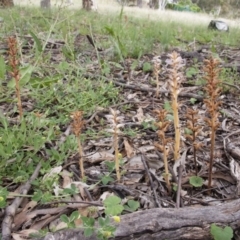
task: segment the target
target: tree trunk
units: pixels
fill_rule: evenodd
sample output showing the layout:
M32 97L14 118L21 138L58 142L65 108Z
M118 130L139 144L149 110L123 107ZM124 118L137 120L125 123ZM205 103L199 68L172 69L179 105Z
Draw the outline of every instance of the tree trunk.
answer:
M49 0L41 0L40 4L41 6L41 8L50 8L51 6L51 1Z
M90 0L82 0L82 5L83 9L88 10L86 11L90 11L92 6L92 1Z
M177 209L171 209L157 208L133 213L121 216L121 221L117 226L114 239L117 240L163 240L169 239L174 240L208 240L213 239L210 233L211 224L214 223L219 226L230 226L234 231L235 240L240 240L240 199L214 206L197 207L189 207ZM55 240L78 239L84 240L86 239L97 240L96 235L89 238L85 238L82 231L78 229L70 229L50 234L40 240Z
M137 6L140 8L142 8L143 2L142 0L137 0Z
M13 0L0 0L0 7L13 7L14 5L14 4Z
M159 1L157 0L152 0L152 8L157 9L159 8Z

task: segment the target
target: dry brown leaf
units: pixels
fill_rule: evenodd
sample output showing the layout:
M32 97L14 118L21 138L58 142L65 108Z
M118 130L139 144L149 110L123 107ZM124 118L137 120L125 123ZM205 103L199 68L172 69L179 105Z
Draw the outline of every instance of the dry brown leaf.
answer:
M145 119L143 111L141 107L139 107L137 111L137 114L131 118L134 120L132 121L138 123L142 123L144 120Z
M184 172L185 170L186 159L187 153L190 148L189 148L185 150L177 161L175 161L173 168L173 170L175 174L175 176L178 176L178 172L177 168L181 165L183 166Z
M30 201L30 203L29 201L23 209L23 212L27 213L25 212L29 212L36 206L37 206L38 203L35 201Z
M101 162L106 160L107 161L112 161L114 160L114 156L113 154L106 151L99 151L101 152L97 152L91 155L86 157L86 161L90 162L91 163L96 163Z
M37 202L33 201L30 201L22 210L21 212L17 214L14 218L14 224L16 228L24 223L25 223L31 219L32 218L28 218L28 213L32 211L31 210L37 205Z
M149 151L155 150L155 147L152 145L147 145L139 147L139 151L143 153L145 153Z
M136 92L134 93L128 94L127 97L128 100L135 99L135 97L136 97L138 93Z
M62 168L62 166L60 166L52 168L50 172L44 175L43 180L46 180L47 178L51 178L55 176L56 175L57 175L61 172Z
M132 147L129 143L127 139L125 137L124 140L124 145L127 156L129 158L133 157L134 153L134 151Z
M158 155L154 154L146 154L147 163L148 163L150 169L152 169L157 170L163 167L164 165L163 160L161 159L159 159Z
M71 185L72 181L71 176L72 174L66 170L63 170L61 174L62 178L63 178L63 182L62 187L65 188L67 188L65 187Z
M141 155L137 155L133 157L129 160L129 161L125 166L126 169L130 172L138 172L144 170L144 167L141 159Z
M130 173L123 176L123 181L125 185L132 185L136 183L139 183L142 178L143 178L143 174L141 173L142 174L136 173Z
M58 220L55 224L55 222L50 223L50 227L49 225L50 230L55 231L59 231L59 230L67 228L67 223L62 222L60 219L56 219Z
M24 240L28 238L30 234L37 233L38 233L38 231L34 229L27 229L25 230L20 231L17 233L12 233L12 238L15 240Z
M31 212L26 214L25 221L26 221L35 217L39 215L44 215L49 214L54 215L52 214L57 214L62 211L66 209L69 206L64 206L60 207L54 208L41 209L35 210ZM23 221L24 223L24 220Z
M88 145L98 147L111 147L112 145L112 137L107 137L109 138L104 138L97 140L90 140L88 144Z
M32 229L39 230L43 229L44 227L53 221L56 217L54 216L52 216L48 214L45 215L39 218L36 219L38 220L34 222L31 226Z

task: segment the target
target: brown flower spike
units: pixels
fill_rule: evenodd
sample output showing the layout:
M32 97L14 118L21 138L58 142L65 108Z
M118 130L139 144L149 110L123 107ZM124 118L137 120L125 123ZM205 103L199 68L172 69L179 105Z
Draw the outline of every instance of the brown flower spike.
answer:
M178 98L179 92L180 94L181 89L180 87L183 80L183 75L181 71L180 71L184 64L183 65L183 60L180 55L176 52L174 51L173 53L168 55L169 57L166 62L170 66L168 70L169 74L168 75L169 81L168 79L169 86L171 93L171 102L173 111L174 121L175 134L174 155L174 159L176 162L179 158L180 150L180 132L179 115L178 111L179 109Z
M154 145L156 149L163 153L163 157L165 170L164 176L169 193L171 192L171 187L169 179L168 160L167 160L169 152L169 150L168 143L172 141L172 139L171 138L167 138L165 137L165 133L167 130L170 124L170 122L166 120L167 112L167 111L163 109L161 110L154 110L154 112L157 116L158 120L159 121L155 123L155 125L158 129L157 133L159 140L159 142L155 142Z
M199 142L197 142L197 137L202 127L198 125L198 110L194 110L189 108L188 107L186 116L187 120L187 128L193 133L189 134L186 134L186 138L190 140L192 142L193 148L193 155L194 159L195 171L196 177L198 173L197 166L197 158L196 154L197 150L199 150L202 146L203 145Z
M153 61L153 73L156 80L156 98L159 98L160 85L159 80L159 75L161 64L161 60L157 57L158 58L154 58Z
M19 65L18 54L18 46L17 41L15 37L10 37L8 38L9 56L9 64L11 67L11 71L10 73L13 78L14 78L15 82L16 94L18 102L18 109L20 118L22 118L23 114L22 104L21 100L20 83L19 85L20 77Z
M121 133L121 132L120 128L124 126L124 124L120 123L123 121L123 117L119 116L118 115L118 111L110 108L110 114L108 115L106 115L106 117L110 123L110 127L112 127L106 131L113 133L113 144L115 155L115 164L117 179L118 183L120 181L121 177L119 163L119 146L118 142L119 136Z
M83 155L83 151L80 139L81 133L84 125L83 116L83 112L81 111L74 111L72 115L73 122L72 123L72 130L77 139L78 146L80 158L79 161L79 165L81 173L81 178L83 179L85 176L84 171L83 160L84 162Z
M214 157L215 140L216 136L216 131L220 124L218 120L219 112L219 108L221 104L221 100L220 102L219 99L221 91L220 85L220 81L218 77L220 69L219 70L218 64L219 66L219 62L218 60L211 57L209 60L205 60L205 64L204 71L206 73L205 78L206 82L206 86L204 88L205 91L207 96L205 100L204 98L204 103L206 104L207 110L209 114L209 117L205 119L207 123L211 130L211 138L210 159L209 168L208 185L208 189L212 188L211 187L212 179L212 172Z

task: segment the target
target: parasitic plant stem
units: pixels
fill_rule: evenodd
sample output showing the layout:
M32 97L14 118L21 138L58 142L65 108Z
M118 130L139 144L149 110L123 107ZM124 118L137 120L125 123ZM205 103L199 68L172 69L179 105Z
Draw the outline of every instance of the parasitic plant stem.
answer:
M171 188L170 179L169 181L170 176L168 168L168 161L167 159L169 154L169 150L168 143L169 143L173 140L171 138L167 138L165 137L165 133L167 130L170 124L170 122L166 120L167 112L167 111L163 109L164 110L154 110L154 112L157 116L158 120L155 124L158 129L157 134L160 141L159 142L155 142L154 145L156 149L163 153L164 166L165 170L164 177L169 193L171 193Z
M118 146L119 148L118 143L118 137L117 130L115 127L115 131L113 137L114 144L115 158L115 166L116 170L117 180L120 181L121 175L120 177L119 161L119 153Z
M123 117L117 115L119 111L117 111L115 110L110 108L110 115L106 115L107 118L110 123L111 127L111 129L108 129L108 132L111 132L113 137L113 146L115 153L115 158L114 156L115 162L115 166L117 178L118 183L119 182L121 178L120 170L119 157L119 146L118 142L119 138L119 134L121 134L120 127L124 126L125 125L120 123L123 121Z
M81 178L84 179L85 176L83 163L84 161L84 157L83 150L80 139L81 134L84 123L83 119L83 112L81 111L74 111L72 115L73 120L72 125L73 132L76 137L78 146L79 156L79 166L81 174Z
M11 71L10 73L12 77L13 77L15 81L15 85L17 100L18 109L20 118L24 117L23 116L23 113L21 97L20 84L20 73L19 69L18 50L18 46L17 41L15 37L10 37L8 38L9 56L9 64L11 67Z
M201 129L201 126L198 125L198 112L199 111L188 108L187 111L186 117L187 119L187 127L190 131L191 129L192 134L186 134L186 138L190 140L192 142L193 150L194 164L196 177L198 173L197 164L197 150L201 148L202 144L199 142L197 142L197 137Z
M174 152L174 159L175 161L179 159L180 149L180 137L181 137L180 133L181 131L179 121L179 115L178 110L179 112L178 96L181 90L180 85L183 80L183 76L180 70L181 69L183 65L183 61L181 57L178 53L174 51L173 53L168 55L169 57L166 62L170 67L168 70L169 74L168 74L170 90L171 92L171 97L174 120L175 137Z
M210 155L209 166L208 184L209 194L212 183L212 172L214 160L214 153L215 145L216 131L220 124L218 120L219 110L220 104L221 106L221 102L219 99L221 91L220 85L220 81L218 76L220 70L218 66L220 62L212 57L208 60L205 60L205 64L204 71L206 74L205 78L206 82L206 86L204 88L206 92L207 97L204 100L209 116L209 117L205 119L205 120L211 130L210 140L211 139Z
M156 80L156 98L159 98L160 87L159 76L160 68L161 64L161 60L158 58L154 58L153 61L153 73Z

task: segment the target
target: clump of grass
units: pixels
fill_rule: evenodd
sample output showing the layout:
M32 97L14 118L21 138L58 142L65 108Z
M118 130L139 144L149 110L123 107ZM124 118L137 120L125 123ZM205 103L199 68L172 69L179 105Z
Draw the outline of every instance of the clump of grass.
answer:
M79 161L79 165L81 173L81 177L83 180L85 176L84 172L84 168L83 164L84 160L83 155L84 157L83 150L80 139L81 133L84 125L83 116L83 112L81 111L75 111L74 113L73 111L72 118L73 118L72 127L73 132L76 137L78 146L79 156L80 156Z
M18 50L18 45L16 37L10 37L8 38L9 56L9 64L11 68L10 75L14 78L15 82L15 86L16 92L18 109L20 118L24 117L23 116L23 113L21 97L20 84L20 73L19 69Z
M169 58L166 63L170 66L168 70L169 74L168 75L169 80L168 81L171 93L171 101L174 119L175 136L174 153L174 161L178 160L180 151L180 130L181 132L179 121L179 115L178 110L179 106L178 101L178 96L181 90L180 87L181 83L183 80L183 76L181 71L179 70L181 69L183 65L183 61L181 57L178 53L174 51L172 54L168 54Z
M154 112L157 116L158 122L155 123L155 124L158 129L157 134L160 141L159 142L155 142L154 145L156 149L163 153L163 157L165 170L164 176L169 193L170 191L171 193L171 187L169 178L168 161L167 159L169 154L169 150L168 143L169 143L173 140L171 138L167 138L165 137L165 133L167 130L171 122L166 120L167 112L167 111L163 109L161 110L154 110Z
M220 68L218 67L219 63L220 62L212 57L208 60L205 60L205 64L204 71L206 74L205 78L206 82L206 86L204 88L205 91L207 96L204 100L209 116L210 117L205 118L205 120L211 130L210 136L211 140L210 155L209 172L208 179L208 189L212 188L211 187L212 179L212 172L214 157L215 140L216 136L216 131L220 124L218 119L219 113L219 108L221 104L221 102L219 99L221 92L219 76Z
M188 108L187 111L186 117L187 119L187 127L191 132L191 134L186 134L186 138L190 140L192 142L193 150L194 163L195 171L196 177L198 173L197 164L197 159L196 152L201 148L202 144L198 142L197 141L197 137L201 129L201 127L202 126L198 125L198 110L196 110Z

